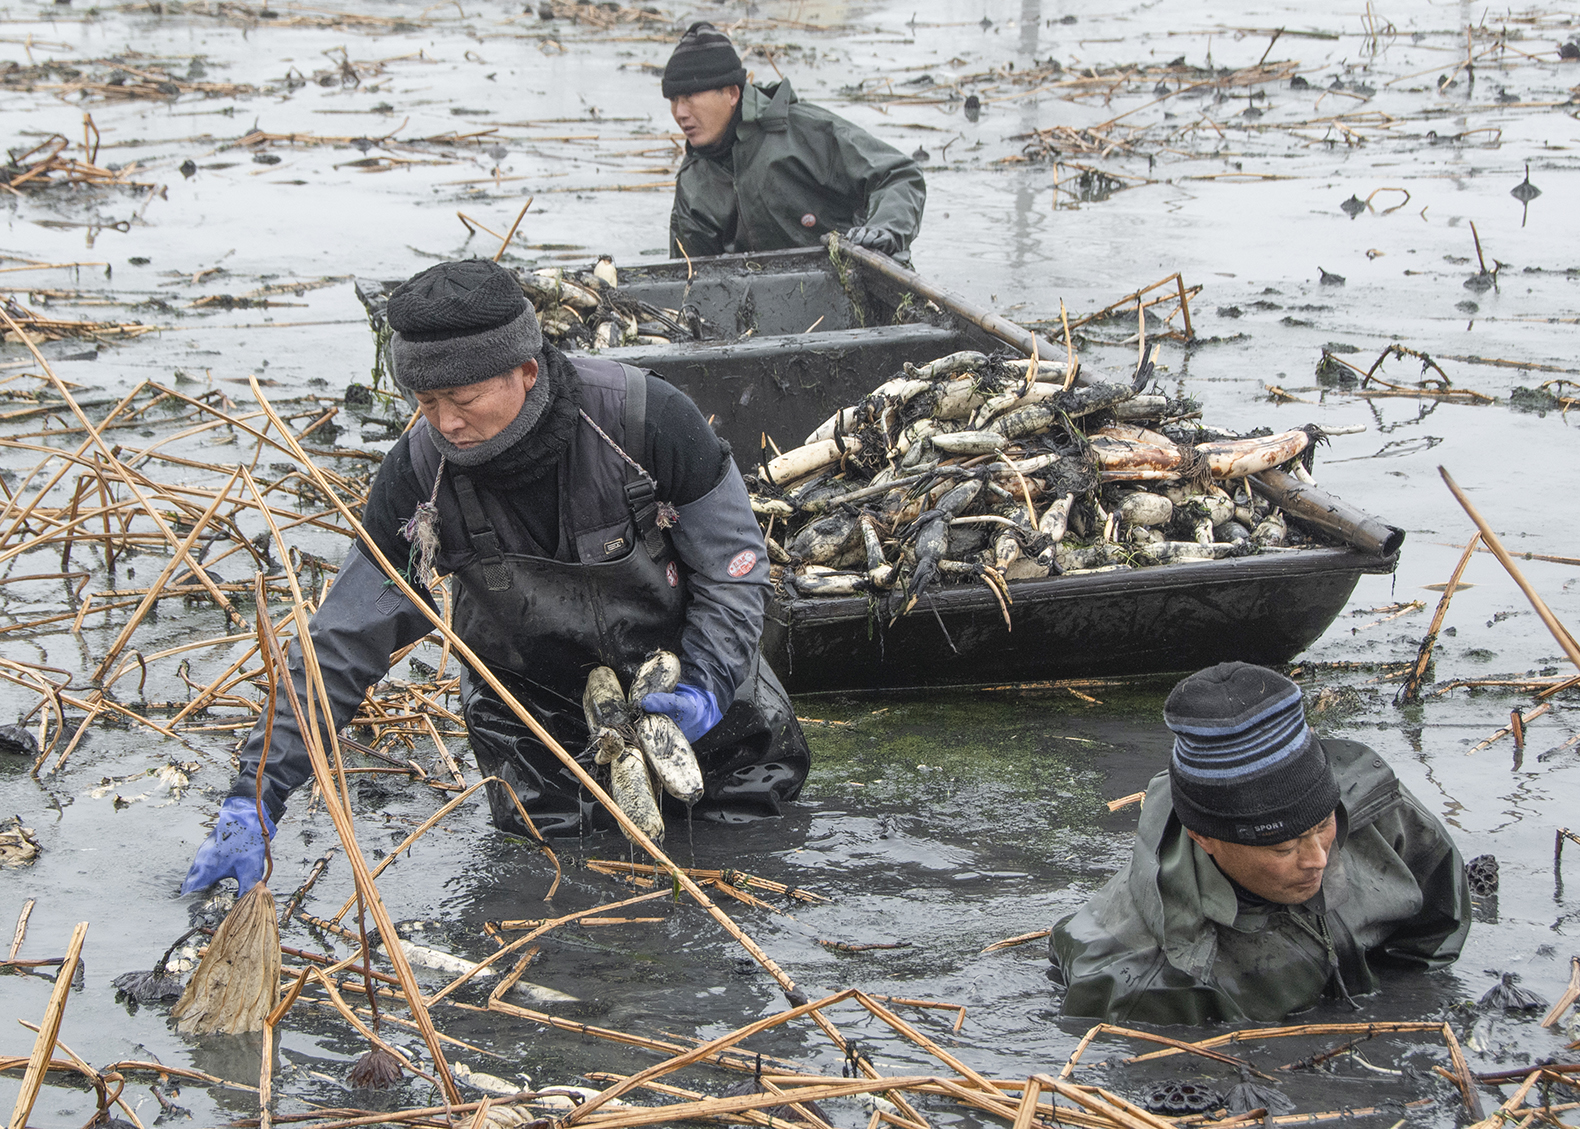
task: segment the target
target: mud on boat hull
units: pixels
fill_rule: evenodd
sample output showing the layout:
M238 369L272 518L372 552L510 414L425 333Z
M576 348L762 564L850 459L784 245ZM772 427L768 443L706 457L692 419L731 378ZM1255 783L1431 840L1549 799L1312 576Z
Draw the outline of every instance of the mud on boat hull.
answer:
M1223 560L1018 582L1011 585L1013 630L1007 629L997 602L986 586L939 588L891 626L866 597L777 599L769 609L763 641L764 653L790 692L980 685L1095 676L1182 672L1232 660L1278 665L1294 658L1321 635L1342 609L1361 575L1392 573L1398 555L1376 556L1345 548L1317 548Z

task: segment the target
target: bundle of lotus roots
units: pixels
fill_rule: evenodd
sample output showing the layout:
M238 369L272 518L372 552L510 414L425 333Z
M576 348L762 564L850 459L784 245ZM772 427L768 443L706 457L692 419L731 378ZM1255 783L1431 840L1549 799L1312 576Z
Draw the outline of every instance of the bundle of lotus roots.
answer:
M663 790L690 808L703 794L703 781L697 758L683 733L669 716L645 712L642 703L648 694L673 692L680 678L680 662L674 654L663 650L652 652L633 677L629 694L622 691L617 673L609 667L594 668L584 689L583 708L597 765L609 767L611 798L639 829L655 842L663 842L665 827L652 780L654 776Z
M625 345L662 345L678 339L700 338L702 326L694 308L666 310L619 292L617 272L611 259L603 256L591 271L571 272L553 266L518 275L519 284L536 311L544 336L558 345L574 345L594 350Z
M781 594L795 597L868 595L884 600L889 619L907 613L932 583L986 582L998 596L1007 621L1012 581L1284 550L1303 544L1303 535L1249 483L1249 476L1284 466L1308 483L1314 446L1325 438L1315 425L1276 434L1240 436L1201 427L1195 402L1140 392L1146 378L1070 383L1066 367L959 352L905 371L825 421L800 447L764 460L749 482Z

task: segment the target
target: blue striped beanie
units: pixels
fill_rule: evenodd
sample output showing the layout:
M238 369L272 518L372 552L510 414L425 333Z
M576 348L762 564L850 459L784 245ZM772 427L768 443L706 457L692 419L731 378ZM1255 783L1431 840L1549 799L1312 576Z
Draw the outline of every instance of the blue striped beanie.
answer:
M1317 825L1336 809L1340 795L1324 749L1306 722L1300 688L1281 674L1258 666L1237 662L1221 664L1190 676L1177 684L1164 705L1164 721L1175 736L1169 769L1174 810L1186 828L1213 839L1257 845L1280 843L1297 837Z

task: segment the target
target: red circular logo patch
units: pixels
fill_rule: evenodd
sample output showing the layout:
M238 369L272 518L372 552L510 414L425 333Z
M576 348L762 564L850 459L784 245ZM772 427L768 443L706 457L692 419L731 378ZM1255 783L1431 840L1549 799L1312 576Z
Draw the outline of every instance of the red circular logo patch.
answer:
M666 571L666 578L670 587L677 587L679 583L679 576L677 567L674 562L670 562L667 566Z
M732 559L727 568L728 575L734 578L740 578L751 572L757 561L757 554L751 550L743 550Z
M806 213L801 218L801 225L806 228L811 228L815 226L817 222L816 216L811 213Z

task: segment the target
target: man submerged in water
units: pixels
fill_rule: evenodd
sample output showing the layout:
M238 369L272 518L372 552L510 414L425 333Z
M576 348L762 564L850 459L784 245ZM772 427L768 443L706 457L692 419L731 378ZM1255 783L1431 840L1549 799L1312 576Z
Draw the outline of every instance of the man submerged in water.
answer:
M1176 737L1168 769L1154 777L1146 794L1131 859L1083 908L1055 924L1049 946L1056 977L1066 986L1063 1013L1115 1022L1188 1023L1278 1019L1316 1003L1324 994L1346 999L1378 988L1377 968L1386 965L1431 969L1457 960L1469 928L1472 907L1461 857L1443 825L1404 787L1380 757L1360 742L1318 739L1306 723L1301 690L1289 679L1261 667L1231 662L1197 673L1178 684L1165 703L1164 720Z

